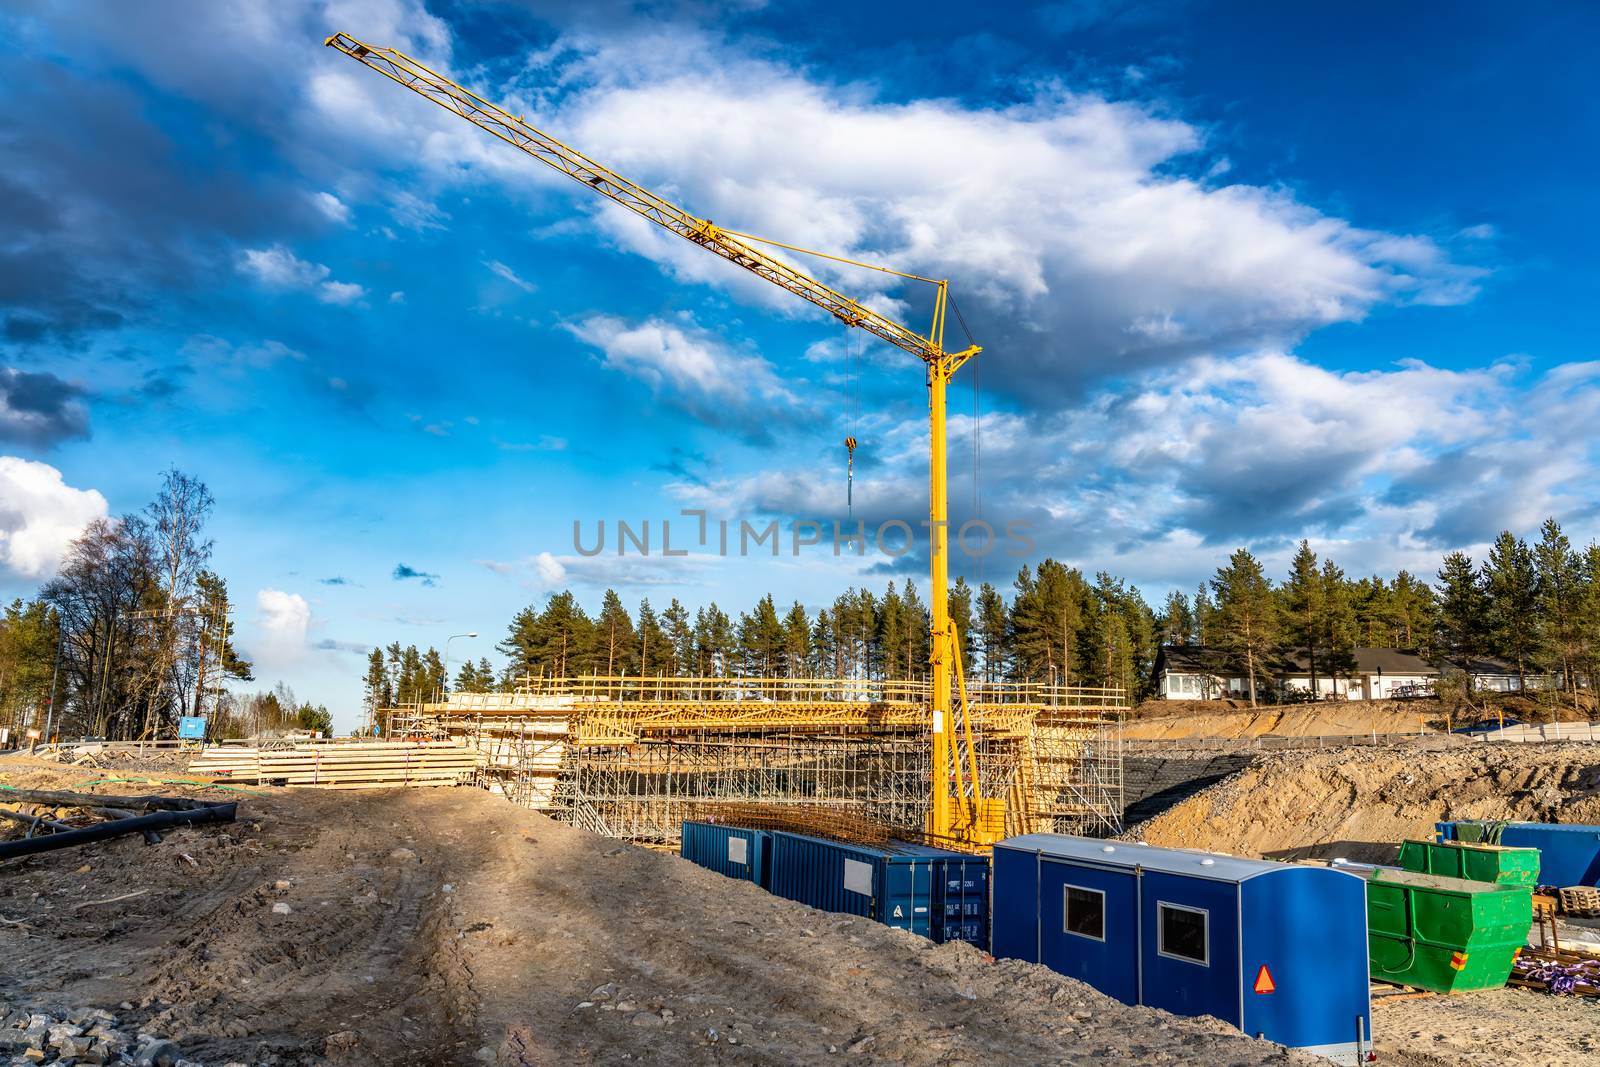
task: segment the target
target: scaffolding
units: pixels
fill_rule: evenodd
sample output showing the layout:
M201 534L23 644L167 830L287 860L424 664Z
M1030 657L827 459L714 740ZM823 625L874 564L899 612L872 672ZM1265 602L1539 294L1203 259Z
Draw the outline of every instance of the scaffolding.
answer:
M747 817L808 828L877 826L883 834L915 838L926 823L930 779L929 685L921 681L848 679L628 678L528 679L512 693L453 693L447 702L386 711L392 734L435 738L462 738L485 752L480 784L559 819L603 835L648 844L675 845L683 819ZM968 705L983 794L1007 799L1007 833L1058 832L1102 837L1122 830L1121 690L981 681L968 686Z

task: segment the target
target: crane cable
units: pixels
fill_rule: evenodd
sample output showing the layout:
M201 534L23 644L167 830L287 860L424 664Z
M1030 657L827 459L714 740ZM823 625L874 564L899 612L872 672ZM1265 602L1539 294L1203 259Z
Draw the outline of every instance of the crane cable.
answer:
M847 449L847 517L853 518L853 464L857 441L855 434L859 427L859 396L861 336L852 330L847 336L846 357L847 361L846 400L849 411L849 430L844 442Z

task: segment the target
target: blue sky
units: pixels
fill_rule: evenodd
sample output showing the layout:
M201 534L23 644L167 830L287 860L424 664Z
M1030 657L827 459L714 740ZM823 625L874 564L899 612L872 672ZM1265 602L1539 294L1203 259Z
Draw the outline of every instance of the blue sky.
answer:
M1279 570L1302 535L1354 572L1434 571L1440 554L1558 514L1578 541L1596 536L1595 419L1600 414L1597 113L1591 49L1600 21L1592 4L1546 4L1534 16L1490 3L1394 5L1140 4L945 5L481 3L361 0L91 6L27 0L0 16L0 146L0 592L30 593L85 521L141 507L169 464L205 479L216 495L216 564L235 592L241 639L262 669L354 721L362 649L477 630L453 655L489 653L513 611L569 584L593 606L601 590L742 609L762 589L815 606L849 583L920 572L923 557L840 559L824 548L775 559L584 557L573 551L572 523L673 518L692 507L738 522L844 517L843 436L858 437L856 517L918 521L926 504L924 400L916 365L625 213L321 44L335 30L410 52L653 189L727 226L950 279L984 353L952 387L952 513L973 516L973 384L978 384L981 515L1027 523L1039 551L1127 576L1151 596L1196 584L1235 545L1249 545ZM818 264L822 276L923 328L926 295ZM957 569L1006 586L1019 561L998 555Z

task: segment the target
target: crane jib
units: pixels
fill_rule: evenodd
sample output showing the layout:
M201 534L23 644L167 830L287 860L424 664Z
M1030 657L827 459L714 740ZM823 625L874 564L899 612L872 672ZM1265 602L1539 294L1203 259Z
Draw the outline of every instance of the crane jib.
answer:
M932 325L926 337L845 295L707 220L686 212L396 50L375 48L339 32L324 42L643 217L703 247L832 314L847 325L862 329L920 358L926 364L930 420L930 592L932 615L930 665L933 675L930 716L932 742L931 793L926 827L931 835L982 845L998 840L1006 831L1005 801L985 797L980 785L958 640L948 616L948 514L946 456L946 385L956 370L980 350L976 344L953 354L942 349L948 283L890 270L904 278L932 283L936 290ZM857 266L886 269L758 238L751 239Z

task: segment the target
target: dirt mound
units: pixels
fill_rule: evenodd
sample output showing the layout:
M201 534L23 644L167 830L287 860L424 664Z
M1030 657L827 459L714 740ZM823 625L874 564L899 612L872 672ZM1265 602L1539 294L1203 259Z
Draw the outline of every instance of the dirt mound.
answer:
M1131 740L1163 740L1209 738L1246 738L1264 736L1346 736L1366 734L1419 734L1436 732L1426 724L1438 720L1442 714L1436 701L1344 701L1256 708L1224 708L1217 702L1181 702L1186 714L1134 718L1124 725L1124 738Z
M1400 839L1430 835L1436 821L1463 818L1517 819L1577 823L1600 823L1600 744L1573 743L1506 746L1477 744L1426 750L1411 744L1263 754L1245 769L1179 803L1124 835L1156 845L1196 848L1268 858L1332 857L1394 862Z
M574 830L479 791L464 788L347 792L256 790L226 794L241 803L238 824L175 830L154 846L131 838L35 856L0 867L0 1001L14 1006L117 1006L121 1024L170 1036L193 1062L278 1065L405 1063L489 1065L793 1063L979 1064L1096 1063L1316 1064L1322 1061L1252 1039L1219 1023L1122 1005L1073 980L1033 965L994 960L966 945L941 946L860 918L818 912L663 854ZM88 771L4 761L0 778L12 785L90 789ZM218 796L216 790L153 784L148 790Z

